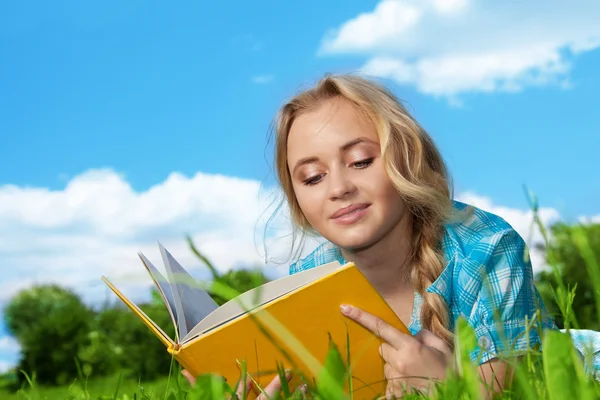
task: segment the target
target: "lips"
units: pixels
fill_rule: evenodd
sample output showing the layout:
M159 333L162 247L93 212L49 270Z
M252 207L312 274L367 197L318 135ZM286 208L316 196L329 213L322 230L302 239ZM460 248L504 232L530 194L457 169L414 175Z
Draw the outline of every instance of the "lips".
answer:
M340 209L330 217L333 219L337 219L342 218L351 214L355 212L361 211L367 208L371 204L364 203L360 204L354 204Z

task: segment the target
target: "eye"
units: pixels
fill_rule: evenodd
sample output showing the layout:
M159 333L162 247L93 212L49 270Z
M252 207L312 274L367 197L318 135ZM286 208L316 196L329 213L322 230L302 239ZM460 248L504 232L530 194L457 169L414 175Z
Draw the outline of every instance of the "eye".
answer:
M353 163L352 166L358 169L362 169L366 168L372 164L374 159L375 158L371 158L363 160Z
M312 177L306 180L303 181L304 185L309 186L315 185L321 181L323 176L324 175L320 174Z

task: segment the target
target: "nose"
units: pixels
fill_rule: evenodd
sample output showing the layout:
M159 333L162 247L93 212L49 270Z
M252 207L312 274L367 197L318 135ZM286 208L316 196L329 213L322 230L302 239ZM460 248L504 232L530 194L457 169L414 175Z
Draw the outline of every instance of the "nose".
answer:
M348 196L356 191L356 186L352 181L350 177L343 168L336 170L331 170L329 174L329 191L331 200L335 200L343 198Z

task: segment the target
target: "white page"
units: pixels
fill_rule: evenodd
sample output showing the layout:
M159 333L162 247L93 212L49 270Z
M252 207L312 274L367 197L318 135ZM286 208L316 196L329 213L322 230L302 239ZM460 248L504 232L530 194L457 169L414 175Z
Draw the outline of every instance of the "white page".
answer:
M200 288L199 284L172 256L163 246L159 243L161 253L169 279L174 299L180 338L185 337L190 330L208 315L218 308L217 304L210 296L207 292Z
M319 278L333 272L342 267L340 263L336 261L313 268L269 282L259 287L252 289L229 301L214 311L206 317L189 332L182 340L183 343L225 322L243 315L247 309L251 309L269 302L314 281Z
M143 254L144 253L139 252L138 255L154 282L158 290L161 295L170 315L174 325L177 328L177 319L174 314L175 310L175 305L169 282L163 276L157 269ZM176 330L176 341L179 341L178 328Z

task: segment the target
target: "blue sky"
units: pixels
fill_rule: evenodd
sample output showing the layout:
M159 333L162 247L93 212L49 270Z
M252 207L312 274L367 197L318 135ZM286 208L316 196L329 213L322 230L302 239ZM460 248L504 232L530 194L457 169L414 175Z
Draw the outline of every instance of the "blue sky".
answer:
M597 175L600 126L595 108L600 87L600 6L594 1L547 2L524 1L517 4L467 0L395 1L362 1L297 2L276 1L223 3L178 2L176 7L167 3L132 1L3 2L0 6L0 109L0 232L13 238L0 248L0 280L5 288L19 288L38 281L60 280L93 302L105 293L97 283L99 274L138 267L134 252L143 248L153 255L155 239L165 241L184 253L180 234L191 230L208 252L227 269L255 258L252 226L265 204L259 190L273 186L270 171L271 148L266 142L269 125L278 107L285 99L328 72L361 72L377 76L402 98L438 143L454 176L457 194L506 217L524 233L529 223L523 183L536 192L549 219L599 218L600 184ZM0 367L13 363L17 355L0 327ZM241 256L232 259L232 246ZM182 259L194 262L186 253Z

